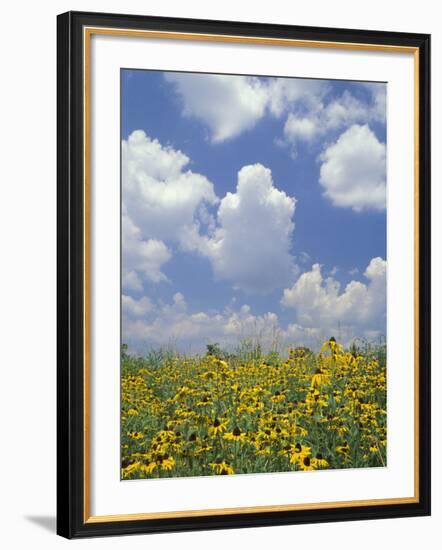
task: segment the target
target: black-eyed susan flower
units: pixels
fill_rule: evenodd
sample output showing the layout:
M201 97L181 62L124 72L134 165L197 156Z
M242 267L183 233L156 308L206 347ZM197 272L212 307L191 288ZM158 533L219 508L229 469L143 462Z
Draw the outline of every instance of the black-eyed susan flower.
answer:
M122 477L125 479L129 477L138 470L140 469L141 463L137 461L136 461L132 463L123 468L122 469Z
M128 431L127 434L128 437L135 440L142 439L144 438L144 434L142 432L134 431Z
M294 464L298 463L305 458L311 455L311 448L307 446L304 446L299 443L295 444L297 445L292 445L291 448L291 452L290 463Z
M321 348L321 352L325 351L330 350L332 356L336 356L339 353L343 353L343 347L339 344L337 343L336 339L332 336L329 340L324 343Z
M154 461L147 464L142 464L140 467L140 471L141 471L149 475L157 468L157 464L156 461Z
M238 441L242 441L246 438L246 434L240 430L238 426L237 426L230 432L226 432L223 437L228 440Z
M175 463L175 461L173 457L166 454L161 456L157 458L157 462L163 471L164 470L170 470L174 467Z
M342 455L347 458L349 457L349 453L350 451L349 446L347 441L346 441L341 445L337 446L335 449L337 453Z
M230 463L226 461L219 459L218 459L214 462L209 464L210 468L211 467L215 474L220 475L230 475L234 474L234 470Z
M327 383L329 378L328 374L325 373L321 368L317 368L312 378L311 384L311 388L315 389Z
M306 456L296 462L300 469L304 471L311 471L316 469L316 466L314 460L313 460L308 456Z
M209 396L205 395L198 401L197 401L196 405L202 407L209 407L213 405L213 401L211 400Z
M356 355L343 350L333 339L329 339L321 354L298 349L283 357L274 356L270 359L242 359L232 356L222 362L215 357L167 356L153 368L140 357L135 360L128 355L122 361L122 456L121 473L123 480L147 477L205 475L209 472L222 475L253 472L322 469L346 466L352 460L357 467L386 465L387 426L386 417L386 365L372 355L361 352ZM228 441L245 443L240 445L227 445ZM324 449L323 453L312 453L312 449Z
M214 423L210 426L208 431L210 435L214 435L221 434L227 430L227 422L222 422L217 418L212 422Z
M194 452L195 456L210 452L212 449L213 451L213 446L206 444L202 444L201 446L196 448Z
M312 460L318 469L319 468L324 469L329 467L329 463L328 462L323 456L321 453L317 453L313 459Z

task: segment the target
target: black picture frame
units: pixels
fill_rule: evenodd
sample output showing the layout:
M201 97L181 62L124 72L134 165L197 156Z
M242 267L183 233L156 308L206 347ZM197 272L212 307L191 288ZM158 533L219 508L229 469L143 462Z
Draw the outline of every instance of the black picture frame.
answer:
M69 12L58 16L57 63L57 174L58 186L57 209L57 300L58 304L57 323L57 534L70 538L210 529L235 528L337 521L422 516L430 514L430 201L430 36L426 34L403 33L235 22L76 12ZM419 218L418 231L419 256L418 260L419 286L418 293L419 335L418 362L418 422L419 432L418 469L418 499L414 502L315 509L234 513L204 516L102 521L90 521L85 513L87 495L85 491L85 440L84 433L86 392L84 362L85 337L84 330L85 217L83 188L84 170L84 32L85 27L98 27L270 38L337 43L395 46L415 49L419 62L418 89L419 138L418 143Z

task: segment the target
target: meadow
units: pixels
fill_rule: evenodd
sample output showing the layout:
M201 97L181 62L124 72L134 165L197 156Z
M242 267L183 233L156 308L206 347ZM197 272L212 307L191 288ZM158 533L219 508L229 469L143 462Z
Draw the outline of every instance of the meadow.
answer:
M217 345L208 345L206 354L191 356L165 351L152 352L144 358L130 355L123 346L121 365L121 479L220 475L386 466L387 440L385 346L364 346L345 349L331 337L317 353L302 347L289 349L285 356L276 352L264 354L258 347L250 351L230 354L222 351Z

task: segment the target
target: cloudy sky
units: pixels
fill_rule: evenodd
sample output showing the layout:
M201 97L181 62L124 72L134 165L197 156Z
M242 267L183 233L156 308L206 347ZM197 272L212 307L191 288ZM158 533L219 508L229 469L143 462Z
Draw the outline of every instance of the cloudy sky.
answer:
M212 341L233 349L242 338L259 337L264 343L303 344L313 347L333 335L345 343L358 336L373 340L386 333L386 84L359 82L122 70L122 338L133 352L144 353L150 349L168 345L190 353L202 351Z

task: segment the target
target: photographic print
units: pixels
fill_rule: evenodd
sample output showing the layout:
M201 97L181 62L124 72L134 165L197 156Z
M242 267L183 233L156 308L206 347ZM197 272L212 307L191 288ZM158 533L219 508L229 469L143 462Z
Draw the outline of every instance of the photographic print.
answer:
M384 467L387 462L386 364L386 83L121 69L121 479L132 479Z
M57 533L67 538L422 516L430 515L431 352L430 87L430 36L426 34L78 12L67 12L57 17Z

